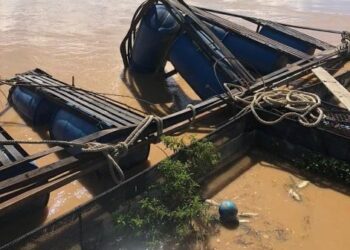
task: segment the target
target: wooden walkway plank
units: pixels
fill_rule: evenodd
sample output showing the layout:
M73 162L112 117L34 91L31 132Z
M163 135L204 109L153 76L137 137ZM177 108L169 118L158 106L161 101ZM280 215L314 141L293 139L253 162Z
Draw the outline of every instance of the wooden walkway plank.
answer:
M118 113L122 113L127 116L129 116L135 118L139 120L142 120L144 116L139 112L137 112L129 107L122 103L109 98L110 97L103 96L103 98L97 94L92 93L88 93L88 91L84 91L80 89L74 89L73 87L74 92L72 92L72 94L88 96L90 100L98 103L98 105L107 106L108 106L110 110L113 110ZM60 81L54 78L43 75L35 75L34 77L43 81L45 80L46 82L53 86L68 86L68 84Z
M4 147L1 147L0 150L0 163L3 165L1 166L0 167L0 171L2 167L2 166L7 165L12 163L8 157Z
M131 132L134 127L123 127L125 128L118 129L112 128L114 129L109 129L100 131L75 140L71 142L80 143L85 143L91 141L97 141L107 136L112 137L117 137L121 135L128 133L126 132ZM24 157L21 159L14 162L10 162L9 164L5 165L1 168L0 167L0 172L7 169L20 164L24 164L38 159L46 156L50 154L55 153L62 151L63 151L67 148L59 146L55 146L48 149L44 151L41 151L35 154Z
M3 147L11 154L15 161L16 160L21 160L23 157L23 155L16 149L14 145L4 145ZM0 140L7 141L5 140L9 140L9 138L6 138L1 132L0 134Z
M68 174L59 178L25 191L22 193L5 201L0 203L0 216L4 214L14 206L26 201L30 199L35 197L39 197L40 195L48 193L66 184L70 183L70 182L79 178L97 169L106 164L106 162L104 161L95 162L97 161L86 162L87 167L74 172Z
M97 106L86 103L83 99L77 98L73 99L71 95L67 92L61 91L59 89L55 89L45 88L45 92L49 93L53 96L57 97L65 101L65 104L70 104L67 107L73 108L81 111L79 112L83 113L90 116L88 117L96 117L99 121L103 121L106 125L118 127L123 126L131 125L134 123L130 122L121 120L120 118L112 115L105 110L101 109ZM31 80L30 76L18 76L20 79ZM43 85L43 88L47 84L42 84L35 79L33 79L33 83Z
M312 71L317 77L332 94L344 105L346 109L350 111L350 94L348 90L343 86L330 74L323 68L322 67L319 67L312 69Z

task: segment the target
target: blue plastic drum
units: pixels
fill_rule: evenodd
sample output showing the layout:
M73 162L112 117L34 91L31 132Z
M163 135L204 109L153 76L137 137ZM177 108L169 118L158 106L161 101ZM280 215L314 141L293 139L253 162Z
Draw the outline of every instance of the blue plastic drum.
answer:
M304 41L300 39L289 35L271 28L266 26L263 26L259 33L263 35L279 42L288 46L296 49L310 55L313 55L315 51L315 46Z
M101 130L98 126L98 124L81 118L77 115L63 109L60 109L55 116L52 121L50 131L50 135L52 139L59 140L64 140L69 141L77 139Z
M245 67L249 69L255 73L262 75L268 74L285 66L288 62L292 62L298 60L298 58L289 58L288 56L277 50L265 45L235 33L229 32L219 27L212 25L208 24L211 29L214 33L231 52Z
M80 115L75 114L61 108L57 113L53 119L50 130L50 135L52 139L59 140L64 140L69 141L77 139L83 137L101 130L106 128L96 123L78 116ZM124 168L130 168L139 163L145 161L148 157L150 146L148 143L145 143L133 148L129 150L128 155L120 159L120 165ZM110 138L111 140L116 141L120 140L121 141L125 139L127 135L120 135L120 138Z
M214 68L214 63L209 58L205 56L195 43L186 35L186 34L182 34L177 38L172 47L169 56L169 60L173 65L178 72L187 82L201 99L207 99L215 95L221 94L225 91L222 85L222 78L220 74L215 75Z
M143 18L140 24L135 40L132 52L130 66L131 70L138 73L152 73L163 72L169 48L171 45L180 27L176 21L163 5L153 5L148 12Z
M48 124L51 119L53 115L57 109L55 105L33 91L26 88L20 87L15 87L12 91L9 98L11 103L19 114L28 122L36 126L44 126Z

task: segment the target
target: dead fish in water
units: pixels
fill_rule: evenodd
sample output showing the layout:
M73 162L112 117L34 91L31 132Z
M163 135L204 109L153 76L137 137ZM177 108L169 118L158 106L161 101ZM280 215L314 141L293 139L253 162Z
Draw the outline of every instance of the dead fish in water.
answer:
M302 181L298 182L291 176L289 176L292 182L294 187L298 189L301 189L306 187L310 182L308 181Z
M210 199L207 199L204 201L210 205L215 206L219 206L220 204L214 200Z
M293 184L289 185L288 193L294 200L298 201L302 201L302 197L298 192L298 190L300 190L306 187L310 182L308 181L302 181L298 182L291 176L289 176Z
M239 223L250 223L250 220L246 219L239 219L239 221L238 219Z
M301 195L296 192L298 191L296 191L292 188L291 187L288 191L288 193L294 200L298 201L302 201Z
M302 181L300 182L296 185L298 189L302 189L306 187L310 182L308 181Z
M238 214L239 217L250 218L258 216L258 213L248 212L242 212Z

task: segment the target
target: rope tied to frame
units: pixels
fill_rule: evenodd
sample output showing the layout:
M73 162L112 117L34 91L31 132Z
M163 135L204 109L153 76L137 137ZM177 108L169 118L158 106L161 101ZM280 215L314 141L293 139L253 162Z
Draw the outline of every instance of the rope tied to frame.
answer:
M191 126L192 125L196 118L197 114L195 106L193 104L189 104L185 107L188 108L192 111L192 116L189 120Z
M156 116L153 116L153 120L157 123L157 139L160 139L161 135L162 137L164 127L163 122L163 121L160 117Z
M157 127L157 135L158 139L163 133L163 120L159 117L150 115L145 117L145 119L141 121L125 140L114 144L110 144L95 142L80 143L60 140L0 140L0 145L30 144L49 144L59 146L63 146L76 147L81 148L81 151L85 153L97 153L101 152L105 156L108 161L108 167L113 181L117 184L125 180L125 176L123 171L119 165L118 160L128 154L129 147L135 143L140 136L151 123L155 120Z
M346 55L350 55L350 33L345 31L343 32L342 33L342 37L341 41L342 43L338 49L340 50L338 51L344 51L348 54Z
M324 111L320 108L321 100L318 95L312 93L296 90L289 90L278 89L262 92L258 92L251 96L243 97L241 90L236 94L232 94L232 92L228 91L229 95L234 102L240 102L246 105L236 116L240 116L250 111L259 122L266 125L273 125L278 123L287 118L296 118L300 124L306 127L315 127L324 119ZM262 118L257 109L268 111L269 109L277 109L282 110L277 119L269 120ZM225 84L225 88L229 90L228 86Z
M109 170L112 177L113 181L117 184L125 180L125 176L123 171L119 165L118 160L122 157L127 155L129 147L136 142L139 137L152 122L152 121L156 121L157 127L157 136L158 138L162 135L163 131L163 123L161 118L153 115L145 116L145 119L140 123L138 125L130 134L125 140L114 145L94 142L85 144L85 147L81 149L84 152L102 152L106 157L108 161ZM114 173L117 172L118 176Z

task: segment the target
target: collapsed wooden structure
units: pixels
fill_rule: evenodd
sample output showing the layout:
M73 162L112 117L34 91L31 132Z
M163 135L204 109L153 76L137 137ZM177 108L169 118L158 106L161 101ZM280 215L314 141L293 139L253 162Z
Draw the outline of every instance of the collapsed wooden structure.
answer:
M316 92L325 80L314 70L320 67L338 69L349 59L349 33L343 33L343 42L338 48L280 24L269 21L248 17L244 18L258 25L257 29L258 33L262 28L275 30L299 39L311 46L311 50L301 51L233 23L213 14L216 11L189 6L179 1L160 0L168 10L174 11L176 18L180 14L189 18L184 20L180 18L186 30L199 44L207 56L229 75L241 75L239 88L233 87L228 91L206 99L199 103L159 119L160 123L153 121L143 132L136 143L129 148L129 156L120 159L124 170L128 171L134 163L147 159L150 143L158 141L161 122L161 133L168 134L180 130L197 118L209 116L214 111L224 110L232 116L229 121L208 138L226 137L231 141L235 141L234 146L223 143L222 146L228 155L239 152L244 152L246 135L258 145L271 148L290 158L298 155L300 149L314 151L349 162L350 140L350 114L348 110L326 102L321 103L326 116L316 128L305 128L293 120L288 119L275 126L266 126L258 123L249 112L237 117L244 105L233 102L231 96L237 93L242 97L281 87L298 89L307 85L312 77L313 87L307 90ZM11 93L18 89L24 89L33 92L53 104L55 111L63 110L73 114L79 118L92 123L95 129L81 138L74 138L72 142L84 144L92 142L115 144L125 139L145 117L145 115L100 94L84 90L58 80L41 70L37 69L17 75L7 83L12 86ZM0 217L29 201L48 194L52 191L107 165L106 157L101 153L87 153L76 147L66 146L56 146L44 151L28 156L17 143L2 146L5 156L0 153L0 174L19 167L51 154L60 153L61 157L57 162L23 172L0 181ZM203 22L209 22L250 39L262 46L269 47L293 58L292 62L262 76L255 74L238 61L233 63L224 59L235 56L216 38L214 33L205 26ZM129 66L137 28L143 16L135 15L134 24L121 46L125 67ZM136 181L150 182L148 178L155 170L149 168L111 191L114 195L118 188L124 192L135 186ZM191 29L195 27L208 36L224 56L220 60L220 55L204 42L200 40L200 36ZM274 108L270 110L259 110L266 117L279 117L281 109ZM341 79L350 77L348 73L337 76L338 81L334 80L331 89L340 85ZM343 96L336 96L348 109L347 93L342 89ZM12 140L6 132L2 130L0 140ZM156 1L147 1L144 6L151 6ZM164 76L169 77L177 72L176 69ZM58 139L58 133L53 132L53 139ZM138 160L129 162L137 155ZM320 50L320 53L314 54L315 50ZM321 82L314 77L314 72Z

